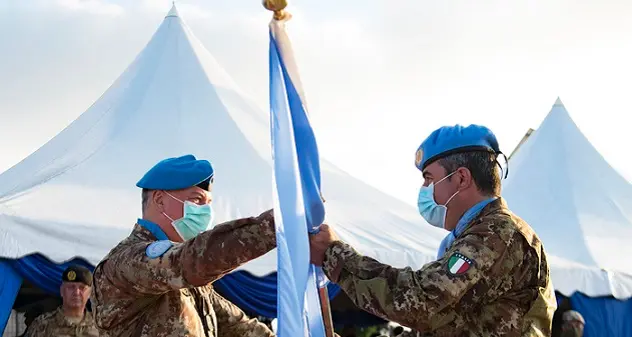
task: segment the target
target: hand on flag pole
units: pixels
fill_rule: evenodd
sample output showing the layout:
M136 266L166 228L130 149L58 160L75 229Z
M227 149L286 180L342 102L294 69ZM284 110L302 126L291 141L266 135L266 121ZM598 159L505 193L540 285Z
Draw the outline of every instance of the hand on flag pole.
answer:
M300 336L309 337L334 337L326 285L327 281L321 269L310 263L309 233L317 233L325 218L324 201L320 189L320 165L317 145L313 130L310 124L303 91L290 42L285 29L285 23L292 17L284 10L288 2L281 0L265 0L263 5L275 13L270 25L270 47L269 51L270 83L270 119L273 163L274 161L273 190L277 247L277 330L280 337Z
M325 252L333 242L339 240L338 236L336 234L326 223L320 226L320 231L316 234L311 235L310 240L310 260L314 265L318 266L322 266L324 258Z

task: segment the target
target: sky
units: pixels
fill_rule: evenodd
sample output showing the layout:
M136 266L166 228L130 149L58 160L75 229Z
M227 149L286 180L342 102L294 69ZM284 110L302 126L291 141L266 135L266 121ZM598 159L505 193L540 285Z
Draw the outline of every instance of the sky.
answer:
M372 0L289 0L293 18L288 25L322 156L357 177L413 205L422 179L413 164L416 148L431 131L443 125L476 123L488 126L496 133L502 150L509 155L528 129L538 127L559 95L582 132L618 172L632 181L632 158L629 154L632 132L628 132L632 86L632 1L545 0L481 1L451 0L441 1L411 0L385 1ZM171 6L171 1L163 0L0 0L0 135L0 173L17 163L60 132L98 99L149 41ZM258 0L238 1L176 0L181 17L236 82L266 111L268 76L267 59L269 14Z

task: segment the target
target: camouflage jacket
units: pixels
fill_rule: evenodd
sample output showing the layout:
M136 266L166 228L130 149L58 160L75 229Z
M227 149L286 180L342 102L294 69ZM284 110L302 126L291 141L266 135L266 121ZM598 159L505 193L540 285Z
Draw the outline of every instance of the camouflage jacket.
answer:
M336 241L326 252L323 268L327 276L341 287L357 306L373 314L409 327L416 331L417 335L446 336L550 336L553 315L556 305L545 252L539 239L529 225L508 210L503 200L499 198L487 205L454 242L443 258L428 264L416 271L409 268L397 269L361 255L346 243Z
M45 313L37 317L29 326L24 337L98 337L99 333L90 312L85 312L84 317L80 322L76 323L66 317L60 307L51 312Z
M255 319L249 319L239 308L216 293L211 283L241 265L268 252L276 246L273 212L268 211L257 217L247 218L228 222L202 233L195 238L182 243L165 242L169 248L162 254L149 254L153 243L160 242L149 231L137 224L130 235L111 251L94 270L94 282L91 299L97 326L111 336L122 337L213 337L217 336L232 337L275 336L264 324Z

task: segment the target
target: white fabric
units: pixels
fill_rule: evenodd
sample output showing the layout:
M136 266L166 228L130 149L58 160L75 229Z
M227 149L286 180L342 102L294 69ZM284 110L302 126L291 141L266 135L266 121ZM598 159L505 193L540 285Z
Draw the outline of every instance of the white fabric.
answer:
M512 211L525 220L533 227L543 242L550 259L553 283L557 290L567 295L579 291L589 296L612 295L618 298L632 297L632 265L628 261L632 253L632 186L606 162L575 125L559 98L541 125L512 157L509 167L509 176L503 187L503 195Z
M255 215L272 207L272 176L269 116L243 94L181 20L174 8L165 19L147 46L102 97L67 128L37 151L0 176L0 257L16 258L38 251L58 263L80 256L95 264L129 233L140 214L140 191L134 184L148 169L161 159L190 153L212 161L215 167L214 206L217 222ZM425 223L413 207L384 194L322 160L323 193L326 200L327 219L343 238L363 253L398 267L410 266L417 268L433 260L440 241L446 233ZM264 275L277 269L275 251L247 264L243 267L257 275Z

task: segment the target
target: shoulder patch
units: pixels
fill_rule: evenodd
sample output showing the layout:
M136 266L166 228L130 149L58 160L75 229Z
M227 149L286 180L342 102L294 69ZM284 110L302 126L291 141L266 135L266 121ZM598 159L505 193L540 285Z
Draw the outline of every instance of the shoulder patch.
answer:
M173 245L172 241L166 240L159 240L161 241L156 241L151 243L146 249L146 255L151 259L157 258L161 256L169 250Z
M448 272L452 275L460 275L466 273L470 268L473 263L473 261L459 253L453 253L448 260L447 266Z

